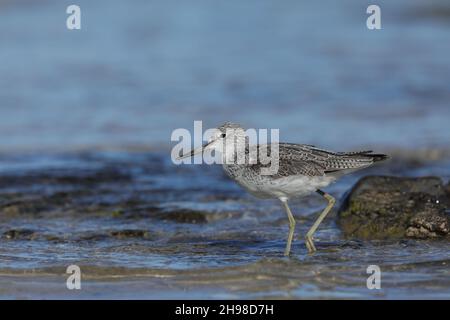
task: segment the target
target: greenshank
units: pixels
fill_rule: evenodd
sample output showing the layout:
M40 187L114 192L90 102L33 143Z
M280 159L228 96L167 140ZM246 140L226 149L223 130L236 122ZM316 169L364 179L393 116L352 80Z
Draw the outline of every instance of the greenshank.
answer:
M219 127L205 145L180 156L178 159L194 156L207 150L221 153L223 168L227 175L250 193L259 198L274 198L280 200L287 214L289 221L289 231L284 255L289 256L296 223L293 215L288 205L288 199L305 196L316 192L327 200L328 204L306 234L305 243L309 253L315 252L316 248L313 241L314 233L335 204L335 198L322 190L341 176L369 166L376 162L387 159L387 155L381 154L376 154L371 151L343 152L335 152L318 148L311 145L287 143L277 143L273 146L273 142L263 145L249 145L248 137L243 128L239 125L227 122ZM277 159L278 163L276 172L269 174L261 174L261 169L269 167L267 163L263 164L259 157L255 161L251 161L253 151L259 152L263 147L268 154L273 150L277 150ZM244 161L238 162L239 156L243 156ZM245 145L241 149L239 145Z

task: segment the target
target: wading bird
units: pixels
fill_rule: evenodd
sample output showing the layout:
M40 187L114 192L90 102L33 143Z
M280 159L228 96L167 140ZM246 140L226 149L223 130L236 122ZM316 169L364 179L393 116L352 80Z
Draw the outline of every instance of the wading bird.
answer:
M190 157L208 150L221 153L223 168L227 175L250 193L259 198L274 198L280 200L286 211L289 221L289 232L285 252L286 257L290 254L292 240L296 223L288 204L289 199L300 197L316 192L327 200L328 204L305 236L305 244L310 253L317 251L313 241L313 236L320 224L332 208L335 203L334 197L321 190L344 175L369 166L378 161L384 160L388 157L383 154L375 154L370 151L344 152L336 152L320 149L311 145L287 143L277 143L276 149L272 144L250 146L244 130L240 125L227 122L218 128L206 144L179 157L178 159ZM259 158L254 158L253 154L258 154L262 146L269 153L277 149L276 158L271 158L271 161L278 161L277 171L270 174L261 174L261 169L270 167L267 163L263 164ZM241 155L245 159L244 163L236 161Z

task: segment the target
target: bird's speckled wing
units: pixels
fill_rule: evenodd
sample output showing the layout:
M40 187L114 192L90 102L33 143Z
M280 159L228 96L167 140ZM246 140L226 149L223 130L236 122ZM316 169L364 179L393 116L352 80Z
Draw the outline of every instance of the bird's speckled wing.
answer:
M279 171L272 177L277 178L295 175L316 176L322 176L334 172L345 170L362 168L370 165L376 161L385 159L386 155L373 154L369 151L347 152L334 152L320 149L310 145L285 143L279 143ZM259 169L262 167L268 167L268 165L263 165L259 162L253 165L253 169ZM269 153L270 155L270 147L267 147ZM258 151L261 146L258 146Z

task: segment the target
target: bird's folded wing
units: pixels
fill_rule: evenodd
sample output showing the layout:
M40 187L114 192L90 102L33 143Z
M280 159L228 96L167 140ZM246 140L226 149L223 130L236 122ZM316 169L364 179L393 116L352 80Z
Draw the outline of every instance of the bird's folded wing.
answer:
M344 170L366 167L374 162L374 155L369 151L347 152L335 152L317 148L313 146L309 145L285 143L279 143L279 168L277 173L272 176L278 178L295 175L316 176L322 176L328 173ZM259 162L254 165L254 169L258 169L262 167L267 167L271 164L264 165ZM270 155L270 147L266 146L267 154ZM258 146L258 152L259 150L261 146Z

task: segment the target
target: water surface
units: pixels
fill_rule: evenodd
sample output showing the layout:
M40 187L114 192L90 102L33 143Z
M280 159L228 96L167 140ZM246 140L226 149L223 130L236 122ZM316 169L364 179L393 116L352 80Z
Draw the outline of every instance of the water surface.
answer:
M291 298L449 298L449 261L448 240L420 241L416 240L366 241L344 238L336 225L335 210L321 226L315 238L319 252L308 256L302 238L326 203L318 195L290 202L298 222L292 258L282 257L289 224L281 206L276 200L257 200L245 193L224 175L219 166L174 166L166 153L85 152L39 156L4 156L0 158L0 277L2 298ZM445 159L431 161L403 158L399 154L396 160L348 177L327 189L340 200L362 174L397 174L414 176L437 175L448 181L450 177L450 163ZM83 289L77 294L65 289L66 269L71 263L82 267ZM366 268L373 264L380 266L383 276L381 292L368 290L366 286Z

